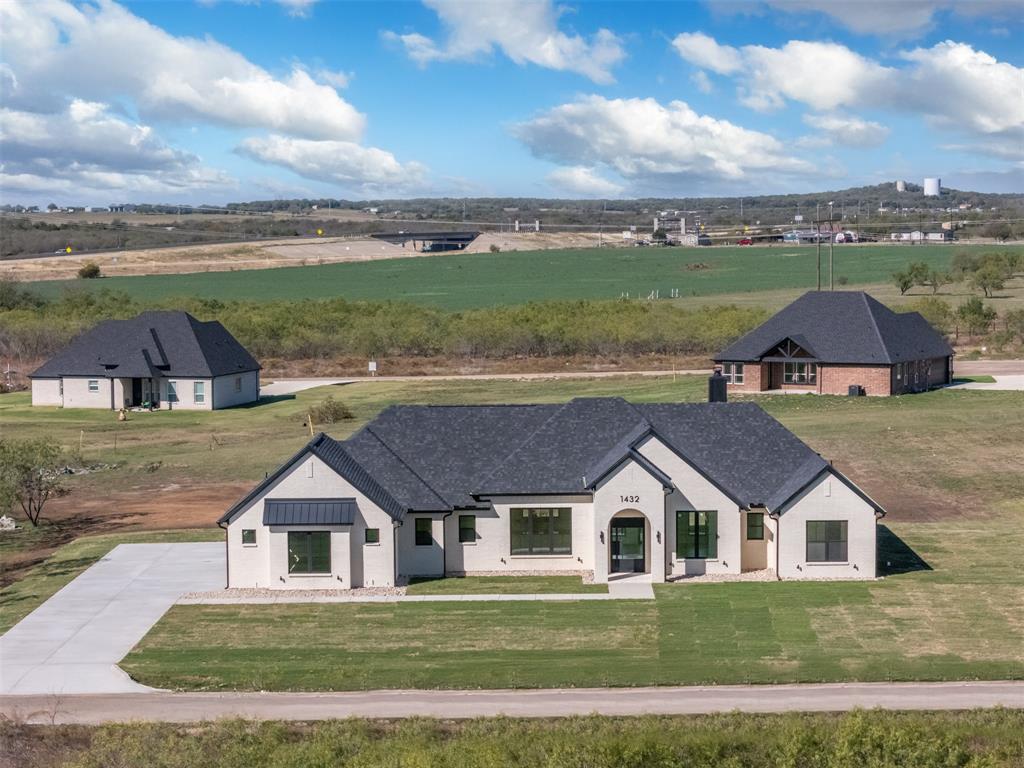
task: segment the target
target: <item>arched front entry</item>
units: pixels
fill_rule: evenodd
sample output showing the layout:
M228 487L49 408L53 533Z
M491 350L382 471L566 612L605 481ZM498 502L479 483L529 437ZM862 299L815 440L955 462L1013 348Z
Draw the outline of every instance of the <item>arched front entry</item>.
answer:
M651 571L650 523L644 514L638 510L628 509L616 513L609 522L609 530L608 569L609 575L629 573L647 573Z

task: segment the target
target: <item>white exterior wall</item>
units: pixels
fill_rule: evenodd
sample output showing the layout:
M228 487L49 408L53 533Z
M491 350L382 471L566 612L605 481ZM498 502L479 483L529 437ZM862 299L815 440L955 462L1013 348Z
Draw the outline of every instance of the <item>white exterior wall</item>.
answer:
M770 518L764 509L755 509L750 511L741 512L742 518L740 532L742 541L741 546L741 567L742 571L761 570L769 568L769 562L774 563L774 559L768 560L768 549L773 545L775 532L770 528ZM759 514L763 515L764 527L764 538L760 540L747 540L747 517L752 514Z
M62 405L61 389L60 390L61 379L31 379L32 406L58 406Z
M111 409L112 398L111 390L114 385L113 380L100 377L63 377L63 406L67 408L90 408ZM89 392L88 384L90 380L98 381L98 392ZM115 398L112 400L116 407L120 407L121 401Z
M819 482L805 490L779 517L778 545L779 549L779 574L782 578L797 579L828 579L832 578L871 579L876 576L876 517L873 508L836 477L826 474ZM844 563L807 563L806 558L806 522L821 520L847 520L848 561Z
M163 378L159 380L161 408L185 410L212 410L211 379L193 378ZM195 381L203 381L205 385L205 397L203 403L196 403L194 397L194 385ZM169 385L170 380L176 382L177 402L171 403L168 397Z
M447 572L452 573L469 573L487 571L561 571L574 572L594 570L594 549L591 542L593 534L593 506L589 496L527 496L521 497L494 497L491 510L479 510L475 512L455 512L445 520L447 543ZM572 509L572 553L567 555L511 555L511 509L522 507L562 507ZM476 514L477 540L472 543L459 543L458 538L458 514Z
M238 405L257 401L259 397L259 371L249 371L242 373L216 377L213 379L212 390L212 408L217 409L226 408ZM236 390L236 379L240 384L240 389ZM210 392L207 398L211 398Z
M741 570L741 546L744 533L740 528L744 521L738 505L674 452L655 438L650 438L638 448L639 452L673 480L676 489L666 498L666 549L670 573L675 576L720 573L738 574ZM690 511L717 511L717 559L681 559L676 556L676 539L675 522L676 512L681 510Z
M270 486L228 525L228 586L232 588L267 588L334 589L364 586L394 586L394 546L392 518L319 459L310 455ZM355 498L359 513L353 526L263 527L264 498L281 499L322 498ZM330 530L332 534L332 573L324 575L290 576L287 572L287 530ZM365 528L379 528L379 544L365 544ZM256 545L242 545L242 529L256 529Z
M433 514L411 514L406 516L396 532L398 551L398 571L400 578L418 576L435 576L439 577L444 575L443 522L443 512ZM415 518L427 518L432 520L430 545L415 545Z
M611 564L611 548L610 523L615 515L634 516L639 513L646 517L645 533L645 568L654 582L664 582L666 577L665 522L666 496L662 483L634 461L629 459L597 485L594 496L594 523L591 539L595 554L594 582L607 583Z

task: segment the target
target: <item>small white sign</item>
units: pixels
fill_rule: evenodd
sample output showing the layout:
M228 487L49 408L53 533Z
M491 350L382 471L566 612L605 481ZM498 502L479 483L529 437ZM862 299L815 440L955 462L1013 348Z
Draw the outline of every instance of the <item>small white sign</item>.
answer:
M374 374L377 372L377 361L368 361L368 369L369 373Z

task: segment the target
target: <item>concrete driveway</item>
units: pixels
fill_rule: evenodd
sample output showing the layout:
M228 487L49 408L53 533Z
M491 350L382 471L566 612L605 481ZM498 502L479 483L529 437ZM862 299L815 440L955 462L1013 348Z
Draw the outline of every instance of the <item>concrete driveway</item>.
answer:
M1024 391L1024 375L991 375L995 382L969 382L958 384L953 384L948 388L975 390L1004 391Z
M225 585L225 556L223 543L120 544L0 638L0 694L54 694L146 692L154 690L134 682L116 665L182 594L192 591L217 589Z

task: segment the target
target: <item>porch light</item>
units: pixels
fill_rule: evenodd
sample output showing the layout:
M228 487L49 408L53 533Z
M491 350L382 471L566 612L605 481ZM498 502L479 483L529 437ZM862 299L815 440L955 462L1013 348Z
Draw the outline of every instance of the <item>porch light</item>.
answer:
M656 539L657 543L661 544L662 538L661 531L657 531L656 534Z
M600 543L604 544L605 540L605 535L603 530L599 534Z

